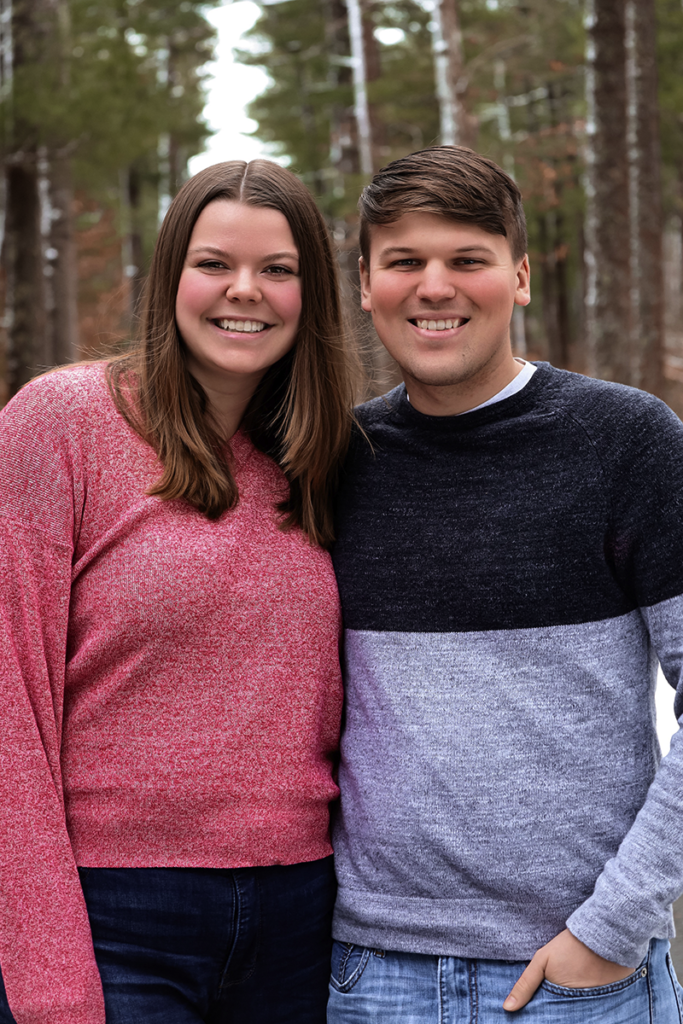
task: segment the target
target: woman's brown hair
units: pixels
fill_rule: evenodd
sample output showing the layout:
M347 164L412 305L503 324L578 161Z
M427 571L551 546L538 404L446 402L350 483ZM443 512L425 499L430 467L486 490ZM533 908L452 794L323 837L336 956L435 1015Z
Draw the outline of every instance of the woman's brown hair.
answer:
M212 201L222 199L277 210L286 217L299 252L302 306L296 341L291 351L265 373L240 424L257 447L271 455L286 474L290 488L289 497L278 508L283 515L282 527L301 526L312 541L327 547L333 539L331 502L340 463L349 445L355 380L342 328L336 264L325 223L310 193L293 173L266 160L224 162L203 170L184 184L171 204L159 233L143 300L141 340L135 350L111 361L108 379L117 408L137 432L156 450L164 472L149 492L166 500L184 499L212 520L237 504L240 495L230 468L229 448L211 420L206 393L186 369L183 343L175 322L176 294L192 231L199 214Z

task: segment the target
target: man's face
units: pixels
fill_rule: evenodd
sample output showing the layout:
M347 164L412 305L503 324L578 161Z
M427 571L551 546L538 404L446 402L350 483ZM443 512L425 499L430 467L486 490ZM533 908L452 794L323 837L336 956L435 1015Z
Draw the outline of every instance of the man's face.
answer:
M504 373L504 367L512 362L509 327L514 304L525 305L530 301L528 258L513 262L507 238L435 214L415 213L405 215L393 224L372 226L369 267L361 259L362 308L371 314L380 339L404 372L409 389L412 380L426 386L464 385L471 391Z

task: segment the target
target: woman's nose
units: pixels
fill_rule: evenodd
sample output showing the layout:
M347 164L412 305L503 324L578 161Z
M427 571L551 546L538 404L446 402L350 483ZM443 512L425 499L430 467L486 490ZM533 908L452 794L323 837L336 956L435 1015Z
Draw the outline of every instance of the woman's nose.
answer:
M232 275L226 289L227 298L236 301L259 301L261 297L261 292L258 281L257 275L247 268L243 268L235 271Z

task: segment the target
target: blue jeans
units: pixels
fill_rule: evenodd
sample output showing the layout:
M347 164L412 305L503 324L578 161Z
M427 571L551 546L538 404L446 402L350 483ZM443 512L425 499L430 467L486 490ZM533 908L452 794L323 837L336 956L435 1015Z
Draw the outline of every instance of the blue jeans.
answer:
M646 958L634 973L623 980L603 987L586 989L568 989L544 981L528 1005L515 1013L503 1011L502 1003L527 964L520 962L463 959L368 949L346 943L334 942L327 1024L504 1024L669 1024L683 1024L683 992L676 979L666 941L653 940Z
M236 869L140 868L80 868L80 873L92 929L96 957L104 989L107 1024L324 1024L331 945L331 917L336 888L331 857L319 861L294 865ZM3 991L0 1000L0 1023L13 1021Z

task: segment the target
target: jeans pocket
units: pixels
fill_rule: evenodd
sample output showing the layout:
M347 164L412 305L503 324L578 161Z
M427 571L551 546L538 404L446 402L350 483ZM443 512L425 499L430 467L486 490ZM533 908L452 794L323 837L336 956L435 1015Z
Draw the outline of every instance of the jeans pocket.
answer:
M623 979L604 986L575 988L560 986L546 980L542 981L541 988L554 995L569 998L586 998L612 995L622 992L641 980L647 978L648 971L647 956L635 971Z
M333 944L331 967L331 983L338 992L350 992L361 978L370 957L373 951L368 948L345 942L340 942L335 940Z

